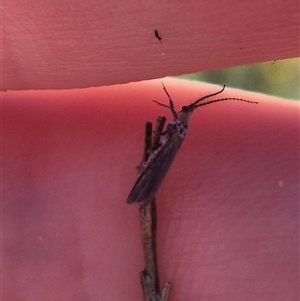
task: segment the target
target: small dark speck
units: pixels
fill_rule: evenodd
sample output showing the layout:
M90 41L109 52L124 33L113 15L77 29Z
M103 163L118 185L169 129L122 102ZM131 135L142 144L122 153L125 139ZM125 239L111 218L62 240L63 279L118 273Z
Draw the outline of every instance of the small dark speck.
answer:
M160 41L162 40L162 39L159 34L157 30L154 30L155 37Z

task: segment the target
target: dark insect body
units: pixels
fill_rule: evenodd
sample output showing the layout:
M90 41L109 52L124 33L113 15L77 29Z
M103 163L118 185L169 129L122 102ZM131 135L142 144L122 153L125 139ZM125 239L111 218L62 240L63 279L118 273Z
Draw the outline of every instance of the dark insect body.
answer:
M162 40L162 39L159 34L157 30L154 30L154 34L156 38L160 41Z
M197 100L193 103L187 106L183 106L181 110L177 113L174 108L174 104L169 94L164 85L162 86L169 99L169 106L156 101L156 103L171 110L174 119L168 124L166 130L161 134L162 138L158 146L150 155L147 161L143 165L144 169L138 178L129 195L126 203L141 202L140 210L144 209L154 198L176 155L180 147L182 142L185 138L187 133L189 119L194 110L198 107L221 101L232 100L236 100L251 103L258 103L238 98L223 98L212 100L203 103L199 103L206 99L222 93L225 88L225 84L220 91L205 96Z

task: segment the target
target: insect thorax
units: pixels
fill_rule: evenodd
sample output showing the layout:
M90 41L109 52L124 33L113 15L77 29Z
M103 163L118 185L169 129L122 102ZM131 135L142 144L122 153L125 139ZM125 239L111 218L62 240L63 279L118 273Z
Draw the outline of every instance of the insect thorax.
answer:
M179 138L183 140L185 137L187 133L188 125L188 123L179 123L175 121L171 121L168 125L167 130L167 132L169 132L174 136L179 136Z

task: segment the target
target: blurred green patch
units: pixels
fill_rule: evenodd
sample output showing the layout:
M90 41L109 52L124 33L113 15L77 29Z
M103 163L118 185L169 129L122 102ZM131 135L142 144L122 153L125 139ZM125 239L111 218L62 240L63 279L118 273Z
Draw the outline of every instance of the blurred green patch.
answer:
M178 78L201 81L217 84L225 84L228 86L242 89L290 99L300 100L299 84L300 78L300 58L295 58L293 59L279 60L236 67L231 68L191 74L179 76Z

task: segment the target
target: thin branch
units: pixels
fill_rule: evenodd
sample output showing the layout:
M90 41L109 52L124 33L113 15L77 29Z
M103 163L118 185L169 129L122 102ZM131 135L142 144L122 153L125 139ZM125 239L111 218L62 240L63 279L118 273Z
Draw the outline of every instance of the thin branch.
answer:
M142 210L140 210L142 233L142 242L144 254L145 268L140 275L142 288L144 297L144 301L168 301L171 284L167 281L161 294L160 292L159 283L159 278L157 260L156 237L156 224L157 220L156 213L156 203L155 198L151 203ZM160 138L166 119L165 117L158 117L156 126L155 135L152 135L152 124L149 122L146 123L144 152L143 159L144 163L148 158L149 154L149 150L159 144Z

